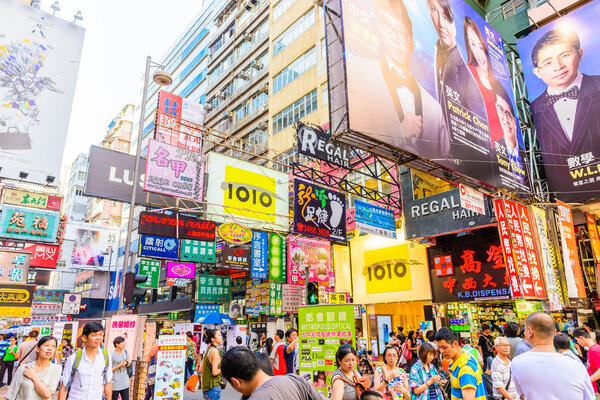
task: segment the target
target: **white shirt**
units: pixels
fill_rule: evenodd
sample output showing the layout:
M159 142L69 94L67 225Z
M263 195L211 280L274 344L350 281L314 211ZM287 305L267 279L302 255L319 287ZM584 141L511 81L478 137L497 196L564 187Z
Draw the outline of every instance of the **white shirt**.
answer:
M102 349L99 348L95 359L93 363L90 361L84 348L82 351L82 357L72 382L67 400L101 400L104 393L104 385L112 381L112 368L108 367L104 381L101 378L106 365ZM76 351L66 360L61 380L62 385L67 384L71 376L72 367L76 356Z
M404 117L408 113L415 114L414 97L413 93L406 87L395 88L404 113ZM401 70L394 65L391 60L390 61L386 54L386 60L388 64L389 69L395 71L402 79L406 79L406 73L401 73Z
M528 351L514 358L511 364L512 376L518 393L528 400L596 400L595 394L585 366L580 362L558 353Z
M577 100L563 98L555 102L553 106L562 128L569 139L572 141L575 118L577 104ZM547 91L549 95L557 95L565 92L576 86L580 89L583 77L582 73L578 73L578 75L574 82L566 89L562 91L558 91L549 87L548 87Z

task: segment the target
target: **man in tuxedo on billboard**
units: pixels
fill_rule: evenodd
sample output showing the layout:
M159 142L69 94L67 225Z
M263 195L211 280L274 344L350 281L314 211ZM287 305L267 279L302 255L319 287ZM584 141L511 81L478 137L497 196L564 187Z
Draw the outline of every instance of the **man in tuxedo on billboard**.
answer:
M547 32L537 42L532 50L533 72L549 86L539 97L532 102L532 111L547 175L551 189L560 199L574 201L597 196L589 191L600 191L600 136L600 76L592 76L583 74L578 70L583 54L578 35L574 32L555 29ZM581 194L575 193L581 189Z

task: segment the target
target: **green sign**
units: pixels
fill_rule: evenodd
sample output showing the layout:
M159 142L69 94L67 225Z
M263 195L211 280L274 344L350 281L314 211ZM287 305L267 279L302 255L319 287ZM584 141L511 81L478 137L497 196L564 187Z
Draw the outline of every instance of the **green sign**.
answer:
M143 275L148 275L149 277L147 281L136 286L142 287L158 289L159 284L159 280L161 265L161 261L153 259L140 259L139 265L138 274Z
M328 389L331 385L331 373L336 370L335 361L335 355L339 346L343 344L350 344L355 348L354 305L339 305L305 306L299 307L299 323L300 363L300 375L310 375L313 386L327 397L329 396Z
M286 237L275 233L269 233L269 281L283 282L286 283Z
M227 302L231 301L231 278L227 276L199 275L197 278L197 302L210 302L212 303Z
M212 263L216 262L215 258L216 250L216 242L202 241L197 240L183 239L181 242L181 260L185 260L199 262Z
M282 306L282 284L277 282L271 282L269 289L269 315L283 315Z
M59 212L8 205L4 205L0 218L0 237L13 239L30 240L36 242L55 242L60 217Z

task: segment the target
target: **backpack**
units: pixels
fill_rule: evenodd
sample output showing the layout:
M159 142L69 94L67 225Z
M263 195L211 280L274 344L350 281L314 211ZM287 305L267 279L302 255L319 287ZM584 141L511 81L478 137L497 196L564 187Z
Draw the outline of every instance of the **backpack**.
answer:
M484 372L482 374L482 379L485 386L486 392L486 399L490 400L494 400L493 391L493 383L491 375L488 374Z
M75 358L72 367L71 374L68 381L64 385L67 390L69 390L74 378L76 372L83 356L82 349L77 349L75 353ZM109 366L110 368L108 351L104 347L102 350L105 362L105 367L102 373L103 383L105 380Z

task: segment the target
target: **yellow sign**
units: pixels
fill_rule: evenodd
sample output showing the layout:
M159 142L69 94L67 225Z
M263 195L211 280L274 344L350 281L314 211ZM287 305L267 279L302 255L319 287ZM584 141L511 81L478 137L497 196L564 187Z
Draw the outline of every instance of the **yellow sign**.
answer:
M31 314L31 308L29 307L8 307L0 306L0 315L8 317L29 317Z
M252 172L228 165L225 165L225 186L223 203L225 211L233 214L271 222L275 222L276 204L276 181L274 177L267 176L263 174Z
M346 304L347 302L347 298L345 293L340 293L330 292L329 294L328 292L329 300L329 304Z
M4 192L3 201L4 204L9 204L41 209L45 209L57 211L61 211L62 196L50 195L43 193L36 193L17 189L5 188Z
M225 223L219 226L218 231L219 236L229 243L238 244L249 243L252 239L252 231L248 228L244 226L240 225L236 223Z
M366 289L367 294L412 290L412 285L410 267L412 262L409 259L409 244L404 244L386 248L368 251L364 252L364 265L362 273L365 277Z

